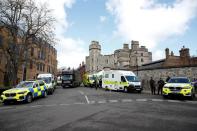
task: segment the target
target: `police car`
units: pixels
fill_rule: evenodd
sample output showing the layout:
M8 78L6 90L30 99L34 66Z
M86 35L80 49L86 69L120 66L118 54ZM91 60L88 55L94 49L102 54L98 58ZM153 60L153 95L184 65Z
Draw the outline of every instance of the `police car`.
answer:
M164 85L163 90L163 97L165 98L169 96L179 96L190 97L188 98L193 99L195 96L195 91L193 86L190 81L187 77L173 77Z
M10 102L24 101L28 103L32 102L33 99L39 97L46 97L47 95L47 88L45 82L41 80L37 81L33 81L34 80L30 81L23 81L19 83L16 87L5 91L1 94L1 100L4 104L8 104Z

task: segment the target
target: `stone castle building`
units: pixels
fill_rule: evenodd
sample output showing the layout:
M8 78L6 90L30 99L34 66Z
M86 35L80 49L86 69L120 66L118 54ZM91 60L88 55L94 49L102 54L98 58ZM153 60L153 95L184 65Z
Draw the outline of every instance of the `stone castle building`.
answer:
M131 48L129 48L129 44L125 44L123 45L123 49L119 49L115 50L113 54L107 55L102 55L101 52L101 46L98 41L92 41L89 47L89 56L86 56L86 72L91 73L89 74L94 73L100 71L104 68L106 67L110 67L112 69L125 69L130 70L142 65L143 64L150 63L152 60L152 53L148 51L148 49L144 46L139 46L139 42L137 41L131 41Z
M28 49L27 53L28 59L26 62L26 79L35 79L38 73L49 73L56 74L57 72L57 50L51 45L47 43L40 39L38 39L35 41L40 43L40 46L32 45L31 48ZM2 47L8 45L8 40L7 42L8 36L4 28L0 28L0 47L1 45L0 52L0 87L2 87L7 83L6 76L6 69L8 58L6 57L8 57L2 49ZM18 67L18 71L17 80L18 82L22 81L24 78L24 69L23 65L21 65Z

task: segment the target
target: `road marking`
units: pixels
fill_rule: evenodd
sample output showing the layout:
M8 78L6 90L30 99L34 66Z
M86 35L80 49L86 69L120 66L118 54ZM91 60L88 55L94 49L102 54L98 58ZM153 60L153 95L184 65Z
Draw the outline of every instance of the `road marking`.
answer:
M90 101L90 104L94 104L96 102L94 101Z
M86 94L85 96L85 93L81 91L78 92L83 95L84 95L87 103L89 104L90 102L87 96Z
M197 101L186 101L187 103L196 104L197 104Z
M103 101L98 101L98 103L103 104L101 103L106 103L106 100L101 100Z
M83 95L84 95L84 92L80 91L78 92Z
M81 105L86 103L73 103L79 105Z
M90 103L88 97L85 95L86 100L88 104Z
M118 102L118 100L109 100L110 103L114 103Z
M33 106L29 106L32 107L40 107L44 105L35 105Z
M45 105L43 106L49 107L56 106L56 104L53 104L49 105Z
M148 100L146 99L136 99L136 101L140 102L144 102Z
M60 104L60 106L67 106L71 104L69 104Z
M1 107L0 109L13 109L13 107Z
M175 102L173 103L177 102L181 102L182 101L174 100L166 100L169 102Z
M132 102L134 100L130 99L123 99L122 102Z
M161 99L151 99L152 101L157 102L163 102L165 100Z

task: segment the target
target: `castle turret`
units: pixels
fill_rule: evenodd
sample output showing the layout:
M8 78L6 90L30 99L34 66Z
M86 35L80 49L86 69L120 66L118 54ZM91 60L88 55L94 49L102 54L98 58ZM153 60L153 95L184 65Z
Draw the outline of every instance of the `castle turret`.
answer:
M94 73L98 71L101 67L99 66L101 53L101 46L98 41L92 41L89 47L89 67L90 71Z
M169 48L166 48L165 50L166 60L169 56L169 51L170 53Z
M98 41L92 41L89 47L89 54L96 54L94 53L99 54L101 53L101 44L100 46Z
M183 45L183 48L179 51L180 53L180 57L183 58L189 58L190 57L189 48L185 48Z
M131 44L131 49L133 50L137 50L139 47L139 41L133 41L132 39Z
M129 50L129 45L128 44L124 44L123 47L124 50Z

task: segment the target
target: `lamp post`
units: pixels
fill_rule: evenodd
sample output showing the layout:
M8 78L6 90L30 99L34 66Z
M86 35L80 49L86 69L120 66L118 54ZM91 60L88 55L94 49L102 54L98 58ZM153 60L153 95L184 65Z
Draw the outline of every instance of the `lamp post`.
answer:
M137 77L138 75L138 60L137 55L137 51L135 52L136 56L136 65Z

